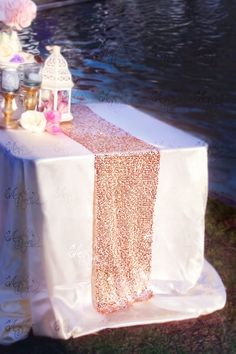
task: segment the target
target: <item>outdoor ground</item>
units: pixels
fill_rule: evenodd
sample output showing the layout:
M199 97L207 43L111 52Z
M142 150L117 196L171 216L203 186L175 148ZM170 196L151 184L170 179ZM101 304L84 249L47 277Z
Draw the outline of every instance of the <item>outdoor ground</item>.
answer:
M0 346L0 354L88 354L86 353L103 354L123 353L132 354L170 354L174 353L183 354L187 353L222 354L236 354L236 238L236 208L227 205L215 199L210 198L208 204L206 216L206 242L205 253L206 257L220 274L227 290L227 303L224 309L207 316L203 316L197 319L162 324L131 327L127 328L104 330L96 334L66 341L62 341L30 336L29 338L24 341L16 343L9 347L4 347Z

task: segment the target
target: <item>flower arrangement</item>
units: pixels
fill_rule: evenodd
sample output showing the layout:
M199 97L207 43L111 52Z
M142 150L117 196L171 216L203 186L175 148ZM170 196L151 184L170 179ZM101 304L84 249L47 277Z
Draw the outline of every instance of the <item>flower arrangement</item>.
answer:
M29 26L36 16L37 8L36 4L31 0L1 0L0 3L0 19L3 23L11 28L15 28L17 30L21 30L21 29Z
M7 28L3 28L3 29L0 33L0 65L9 65L17 66L20 64L33 61L33 55L29 53L22 51L22 47L16 31L18 31L26 27L30 26L31 23L36 16L37 8L36 4L31 0L0 0L0 22L4 23Z
M22 128L31 132L32 133L41 133L45 131L45 129L48 133L53 134L57 134L61 132L60 124L61 118L61 113L57 111L37 112L39 111L32 110L28 110L24 112L23 112L19 121L20 124Z

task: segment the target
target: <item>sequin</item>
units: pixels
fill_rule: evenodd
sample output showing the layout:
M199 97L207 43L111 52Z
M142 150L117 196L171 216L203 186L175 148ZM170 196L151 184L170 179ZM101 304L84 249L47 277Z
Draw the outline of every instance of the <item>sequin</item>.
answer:
M94 305L99 312L105 314L126 308L136 301L145 301L152 296L149 284L151 265L152 230L154 207L157 193L158 175L160 160L160 155L157 149L101 118L85 106L75 106L73 123L63 123L62 128L63 132L84 146L95 154L94 217L93 264L92 284Z

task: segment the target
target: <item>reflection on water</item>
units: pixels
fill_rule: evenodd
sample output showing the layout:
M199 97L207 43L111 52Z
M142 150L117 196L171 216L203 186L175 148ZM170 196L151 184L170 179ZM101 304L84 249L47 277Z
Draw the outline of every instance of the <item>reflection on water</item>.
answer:
M235 49L236 23L236 2L227 0L108 0L81 4L77 6L70 6L45 13L41 12L30 30L31 40L27 45L33 51L37 48L46 56L45 45L55 43L65 48L63 52L70 64L76 85L74 92L74 100L79 102L100 101L121 101L144 108L162 119L191 132L209 143L209 167L210 190L236 201L236 145L235 141L236 85L236 53Z

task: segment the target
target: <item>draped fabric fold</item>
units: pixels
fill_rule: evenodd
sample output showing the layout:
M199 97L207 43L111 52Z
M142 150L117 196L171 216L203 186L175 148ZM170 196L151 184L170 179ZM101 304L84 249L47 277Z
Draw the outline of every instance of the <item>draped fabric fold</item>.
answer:
M62 125L63 132L84 146L95 154L94 219L93 264L93 298L95 306L100 313L109 313L124 308L136 301L146 300L152 296L149 283L151 264L151 255L153 214L157 191L160 156L158 149L134 137L123 130L106 121L84 106L78 106L73 123L66 123Z

